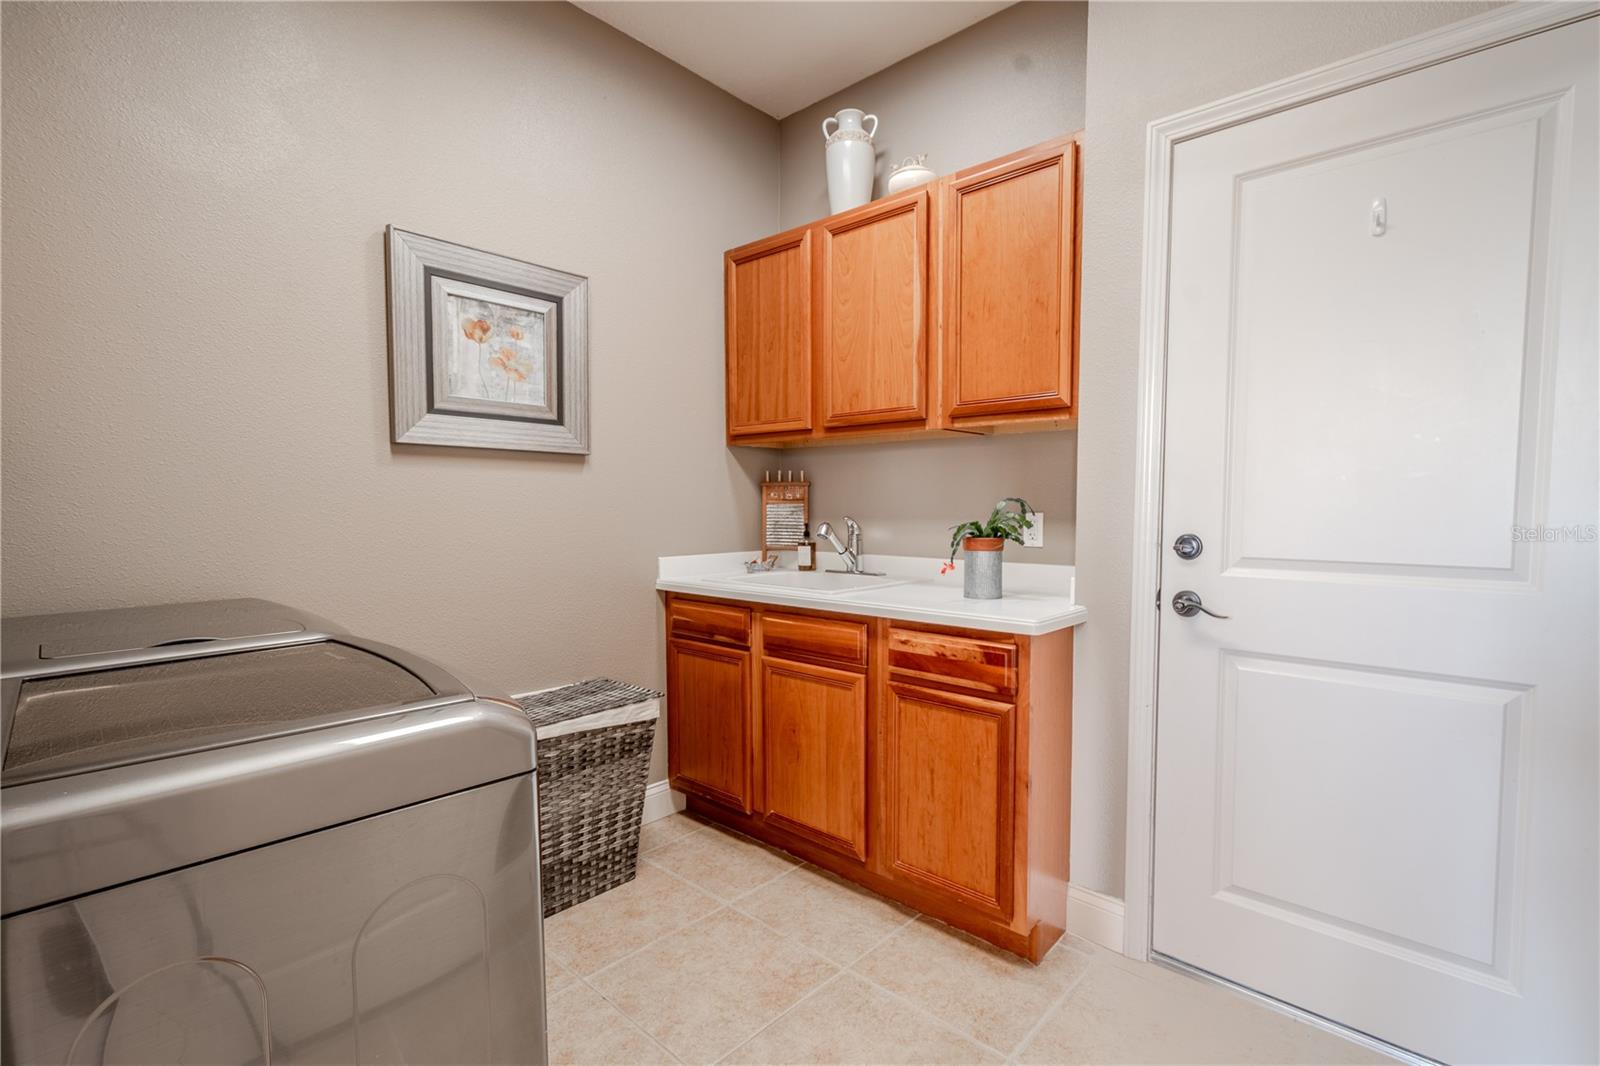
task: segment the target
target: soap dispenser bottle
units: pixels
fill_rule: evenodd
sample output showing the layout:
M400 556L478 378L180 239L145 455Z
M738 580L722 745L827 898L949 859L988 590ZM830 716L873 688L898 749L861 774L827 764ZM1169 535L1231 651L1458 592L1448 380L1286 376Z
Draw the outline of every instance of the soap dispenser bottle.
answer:
M815 542L811 537L808 525L803 530L801 539L797 546L797 569L801 571L814 571L816 567L816 547Z

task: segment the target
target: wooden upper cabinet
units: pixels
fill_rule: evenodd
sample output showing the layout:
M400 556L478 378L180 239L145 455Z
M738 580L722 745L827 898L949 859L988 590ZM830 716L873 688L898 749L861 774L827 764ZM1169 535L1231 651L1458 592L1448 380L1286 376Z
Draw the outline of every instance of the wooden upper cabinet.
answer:
M958 425L963 418L995 422L994 416L1043 413L1060 418L1074 415L1077 269L1077 142L1073 140L1022 153L954 176L940 184L939 237L941 268L943 414Z
M825 428L922 421L927 415L928 192L922 189L910 194L895 196L823 221L819 226L821 422Z
M728 252L725 258L727 430L730 438L810 430L811 424L813 340L812 335L812 233L808 230L784 234Z
M732 444L784 446L878 437L1064 427L1076 419L1079 211L1079 139L1059 139L730 251L726 255L727 436Z

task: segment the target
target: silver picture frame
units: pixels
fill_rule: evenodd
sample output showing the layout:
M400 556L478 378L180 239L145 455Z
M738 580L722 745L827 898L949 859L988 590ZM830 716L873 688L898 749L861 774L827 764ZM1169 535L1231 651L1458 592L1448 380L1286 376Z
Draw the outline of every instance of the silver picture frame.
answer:
M589 445L586 277L388 226L385 239L393 441L399 444L587 454Z

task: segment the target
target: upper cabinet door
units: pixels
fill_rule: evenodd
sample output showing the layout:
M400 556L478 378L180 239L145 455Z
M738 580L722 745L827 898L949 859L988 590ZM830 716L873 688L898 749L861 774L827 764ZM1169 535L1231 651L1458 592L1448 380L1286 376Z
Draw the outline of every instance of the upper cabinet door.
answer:
M956 176L941 184L940 231L944 414L954 420L1033 412L1068 418L1074 414L1077 266L1077 142L1073 140L999 161L993 165Z
M732 437L803 431L811 429L812 302L812 236L808 230L784 234L728 252L725 259L728 435Z
M927 372L928 192L920 189L820 223L821 323L821 418L826 428L924 420L927 413Z

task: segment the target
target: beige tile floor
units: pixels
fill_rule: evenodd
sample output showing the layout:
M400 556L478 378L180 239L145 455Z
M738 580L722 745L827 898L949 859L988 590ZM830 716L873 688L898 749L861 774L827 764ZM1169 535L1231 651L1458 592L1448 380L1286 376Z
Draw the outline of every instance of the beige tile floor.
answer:
M1140 964L1068 935L1037 967L748 839L679 814L644 827L637 879L546 921L551 1062L560 1064L733 1063L1267 1063L1334 1064L1388 1061L1357 1045L1287 1017L1236 993L1154 965Z

